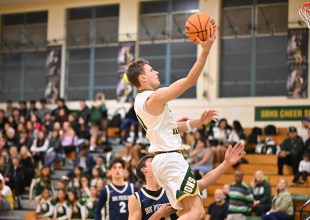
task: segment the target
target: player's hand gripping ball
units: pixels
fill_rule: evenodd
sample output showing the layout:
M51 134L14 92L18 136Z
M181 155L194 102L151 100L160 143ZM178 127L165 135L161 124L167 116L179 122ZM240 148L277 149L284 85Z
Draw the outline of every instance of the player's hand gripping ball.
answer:
M212 28L216 28L216 25L214 20L212 17L205 13L195 13L190 16L187 20L185 26L185 33L189 40L196 44L198 44L196 37L197 37L202 41L206 41L208 37L208 35L207 30L211 30Z

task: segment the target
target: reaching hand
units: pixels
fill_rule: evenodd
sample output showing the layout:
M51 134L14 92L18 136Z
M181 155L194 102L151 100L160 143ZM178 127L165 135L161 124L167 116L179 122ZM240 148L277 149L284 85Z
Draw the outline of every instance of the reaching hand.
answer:
M199 44L200 44L203 49L204 50L205 50L209 51L211 48L216 38L216 28L212 28L207 30L207 35L208 37L206 41L201 41L197 36L196 39L198 43Z
M234 147L233 148L230 144L225 154L225 161L231 165L233 165L240 160L240 159L244 154L245 156L244 145L240 143L238 143L234 145Z
M211 110L207 111L205 110L201 115L200 120L201 124L206 124L212 121L217 121L218 113L216 110Z
M172 208L170 204L166 203L168 204L163 204L157 211L162 218L169 217L173 212L174 214L174 209Z

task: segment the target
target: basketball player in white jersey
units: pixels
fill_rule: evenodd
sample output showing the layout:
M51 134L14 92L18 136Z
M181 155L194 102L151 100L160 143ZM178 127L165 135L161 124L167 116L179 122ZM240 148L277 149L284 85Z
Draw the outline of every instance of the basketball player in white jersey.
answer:
M180 217L179 219L200 219L204 218L205 212L200 198L198 195L199 190L197 183L187 162L182 155L182 143L180 133L217 119L217 111L212 110L204 111L199 119L182 122L176 122L168 106L168 102L178 97L196 83L202 71L211 48L216 38L216 29L208 30L208 39L202 42L197 37L197 42L201 45L202 51L196 62L186 77L178 80L169 86L158 89L160 83L158 75L159 73L150 66L149 62L142 59L132 62L128 68L127 73L127 77L131 84L135 86L141 92L136 96L134 107L138 118L141 124L146 131L147 137L150 141L149 152L155 154L152 164L154 175L158 184L165 189L169 200L173 208L178 210L177 213ZM231 166L227 162L222 166Z

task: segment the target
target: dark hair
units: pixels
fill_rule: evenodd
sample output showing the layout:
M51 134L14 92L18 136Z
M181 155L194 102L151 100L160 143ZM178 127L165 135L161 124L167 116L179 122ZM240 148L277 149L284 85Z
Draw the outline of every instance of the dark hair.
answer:
M46 104L47 103L46 98L45 100L44 98L40 100L40 103L45 103Z
M146 182L144 173L140 170L145 167L146 167L146 161L150 158L154 158L154 155L150 155L152 154L148 155L147 155L141 158L137 165L136 170L136 175L138 178L139 179L145 182Z
M243 132L243 129L241 124L238 120L234 120L233 122L233 126L236 131L238 134Z
M115 164L120 163L121 164L123 169L125 169L125 164L126 164L124 160L121 158L116 158L111 161L109 166L109 170L112 169L112 168Z
M150 63L146 60L142 59L138 59L138 60L133 61L129 66L126 73L128 80L133 86L137 87L137 88L141 86L139 81L139 77L143 72L144 74L144 65Z
M6 100L6 103L8 103L12 104L12 100L8 99L10 100Z

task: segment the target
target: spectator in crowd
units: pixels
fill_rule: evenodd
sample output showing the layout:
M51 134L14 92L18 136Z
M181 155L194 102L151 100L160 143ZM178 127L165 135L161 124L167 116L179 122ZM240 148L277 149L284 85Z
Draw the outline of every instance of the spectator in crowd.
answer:
M78 141L81 142L85 141L89 141L90 137L90 128L85 117L83 116L81 116L76 119L78 120L74 122L72 126L72 127L76 133L78 137Z
M264 174L262 170L257 170L254 175L254 178L251 184L251 185L253 192L254 198L253 207L253 211L255 211L257 216L261 216L267 212L271 207L271 187L269 183L264 179Z
M83 175L81 179L81 194L80 198L83 202L87 201L85 200L91 196L89 181L89 180L87 176Z
M87 219L95 219L95 213L97 205L98 199L98 191L96 187L97 186L90 186L90 191L91 195L90 197L86 199L85 204L85 214ZM120 208L119 206L118 208ZM112 220L112 218L110 219Z
M229 203L229 199L230 185L228 184L224 184L222 189L225 196L225 200L227 203L228 204Z
M0 212L1 212L5 211L10 210L10 206L9 202L5 199L1 193L0 194Z
M9 120L10 126L12 126L16 131L17 127L17 124L18 126L20 116L20 112L18 108L14 107L12 110L12 115L8 117L8 122Z
M105 178L106 177L107 169L106 165L105 164L105 159L103 155L98 155L95 160L95 167L98 168L99 168L100 172L100 176L101 178Z
M19 140L18 135L14 128L12 127L8 127L8 129L7 127L5 131L6 137L6 143L5 148L8 149L12 146L18 146L19 144Z
M123 130L124 132L125 130L125 136L124 134L123 140L125 140L129 137L129 133L132 131L131 126L135 127L133 131L136 132L137 130L138 121L134 108L134 100L131 100L131 106L125 115L124 119L123 119L121 124L119 128L119 132L118 132L120 136L120 139L122 139L121 135Z
M40 169L44 164L45 154L47 149L48 149L49 144L49 140L48 139L43 131L38 132L38 136L34 141L30 149L31 152L35 162L39 167Z
M8 183L10 187L17 196L23 194L25 185L25 171L24 167L20 164L20 157L18 156L14 156L12 159L12 165L10 168L8 178Z
M26 129L21 129L23 130L19 130L19 142L18 146L19 150L22 146L26 146L29 150L30 149L33 143L34 139L31 137L29 137L27 132Z
M20 163L24 168L25 176L24 181L25 179L25 185L26 187L30 187L31 182L34 176L34 171L35 171L33 158L32 158L31 154L26 146L22 146L20 150Z
M56 220L60 220L58 219L65 220L69 220L71 219L71 215L72 211L69 206L66 192L64 190L60 189L57 192L56 202L54 210L53 218L51 219Z
M297 173L298 169L299 163L303 154L304 149L304 145L303 141L301 137L297 135L297 131L296 127L290 126L288 129L289 136L281 143L280 147L281 149L279 154L278 155L278 175L283 175L283 165L286 164L291 165L293 169L293 173Z
M229 199L228 214L229 212L227 219L230 220L245 220L247 215L248 216L249 216L251 212L253 204L254 199L253 196L251 189L247 184L243 182L243 174L241 171L237 170L235 173L235 181L234 183L230 185Z
M5 111L2 109L0 109L0 132L1 134L4 130L4 127L5 125L8 121L7 117L5 115Z
M95 165L95 162L92 156L88 153L89 147L89 142L87 141L84 143L83 143L79 153L77 155L75 161L75 166L79 166L83 168L85 174L87 175L91 175L92 169Z
M48 107L47 109L47 105L46 107L47 103L46 99L41 99L40 102L40 108L38 110L38 117L41 118L39 119L43 121L45 119L45 115L48 114L52 113L51 112L51 111Z
M136 141L134 147L133 145L132 153L132 157L135 163L139 163L137 162L144 156L148 154L148 151L147 151L150 144L149 140L146 137L146 132L142 127L140 123L138 126L138 132Z
M216 163L221 163L224 159L225 152L226 150L225 143L227 143L227 139L229 135L231 132L231 128L228 124L226 119L224 118L223 118L218 121L218 126L214 126L212 131L213 135L213 140L211 141L212 145L212 150L214 153L214 159Z
M272 202L272 207L266 214L261 217L264 220L293 220L294 218L293 214L294 214L293 202L292 197L287 188L288 187L287 183L284 179L280 179L277 185L276 190L277 188L276 195L273 197Z
M7 100L6 103L5 113L5 117L7 118L11 116L13 111L13 104L12 100Z
M27 114L26 118L29 118L27 119L31 118L32 115L34 115L38 116L38 109L36 107L36 101L34 100L30 100L29 104L30 102L29 108L27 112Z
M10 168L6 160L5 156L1 154L0 157L0 174L2 174L2 177L5 178L8 176L9 172L9 168Z
M101 126L104 120L107 120L108 115L106 106L105 101L105 95L102 93L98 93L97 95L96 93L96 98L94 101L90 110L90 117L91 129L90 148L91 151L94 151L95 149ZM104 133L102 134L105 138L106 136L106 131L102 131Z
M59 116L59 112L62 108L64 110L64 114L63 114L65 117L69 115L70 111L67 106L66 107L65 100L62 98L58 98L56 101L56 103L57 107L51 111L51 115L55 118L58 114Z
M27 111L28 113L27 105L26 101L22 100L20 101L19 102L19 115L22 116L27 117Z
M227 143L234 145L235 144L238 142L242 142L240 143L245 144L246 136L244 132L243 128L239 120L234 120L232 124L232 128L231 132L228 136Z
M81 185L81 181L83 174L83 168L78 166L77 165L74 169L73 177L70 180L68 186L69 190L72 190L78 192L78 196L80 196Z
M310 155L307 153L306 152L303 156L303 160L301 162L300 160L298 171L295 175L293 180L291 186L295 186L298 180L300 184L304 184L307 180L307 178L310 174L310 163L309 159ZM302 178L303 179L299 180L301 176Z
M214 196L215 202L210 204L210 205L208 208L208 213L205 220L225 220L227 219L228 211L228 203L226 203L225 199L225 195L222 189L216 189L214 193Z
M48 188L52 196L54 194L53 192L54 190L52 185L51 178L50 168L46 166L45 166L40 169L40 173L38 177L32 179L29 192L29 199L30 201L34 199L33 198L35 199L35 204L37 205L41 197L43 189L46 188Z
M66 155L68 159L70 159L70 160L76 157L76 153L78 144L78 138L75 133L75 132L69 124L68 122L64 122L63 125L63 132L64 132L61 139L62 139L61 144ZM73 158L69 158L68 157L68 156L73 153Z
M100 168L98 167L93 167L92 170L91 174L90 185L96 186L98 181L101 179L100 174Z
M52 197L49 189L47 188L43 188L41 197L40 198L37 206L36 207L36 214L37 214L39 218L47 218L49 219L53 217L54 210L54 206L52 202Z
M124 177L125 161L119 158L115 158L111 163L109 169L111 177L111 183L106 186L100 193L100 196L96 207L95 214L95 220L101 220L102 216L101 211L103 207L105 211L105 216L109 216L110 219L117 220L128 219L128 197L139 189L131 183L125 182ZM115 198L119 198L116 201ZM121 207L121 212L120 210Z
M10 209L14 209L14 203L13 194L10 187L6 185L3 177L0 172L0 193L4 200L8 201L9 205L10 205Z
M71 210L71 214L70 219L78 219L85 220L85 212L84 214L85 209L84 208L81 204L79 200L78 194L75 191L69 190L68 193L69 206Z
M61 139L59 133L59 131L55 130L53 130L49 139L49 145L46 151L45 158L45 163L44 161L45 166L49 166L52 170L54 166L54 164L57 161L64 161L65 157L63 149L61 143Z
M308 138L308 130L310 127L310 122L309 124L310 118L306 117L303 117L301 121L301 126L297 127L297 132L298 136L300 136L304 142L305 143Z
M83 118L85 120L85 124L88 124L90 116L90 110L88 106L87 105L85 100L81 100L80 103L80 109L77 114L76 117L78 120L80 117Z
M192 150L190 153L190 158L192 170L194 173L197 172L201 172L204 174L208 173L209 171L213 169L213 155L212 151L208 146L204 134L199 130L198 129L195 133L194 145L192 146Z

